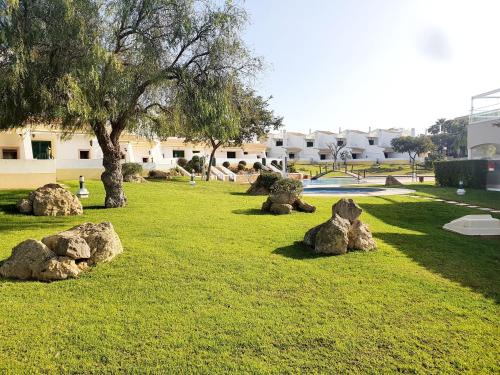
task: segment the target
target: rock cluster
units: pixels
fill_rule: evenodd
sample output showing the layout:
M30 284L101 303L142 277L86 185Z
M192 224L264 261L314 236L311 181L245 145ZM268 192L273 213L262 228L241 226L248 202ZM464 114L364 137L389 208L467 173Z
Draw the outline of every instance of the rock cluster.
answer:
M32 214L36 216L57 216L80 215L83 213L82 205L78 198L73 194L65 189L60 184L47 184L39 188L29 194L28 198L22 199L16 204L19 211L24 214Z
M85 223L54 235L48 236L39 241L32 239L25 240L13 248L11 256L7 259L0 263L0 277L24 280L55 281L76 277L90 266L109 261L123 251L121 242L111 223L105 222L99 224Z
M148 181L139 174L133 174L131 175L127 175L123 177L123 181L125 182L140 183L146 182Z
M316 207L305 202L297 195L293 193L286 192L282 192L274 195L272 192L262 206L262 211L268 212L279 215L284 214L290 214L292 210L296 210L302 212L312 213L316 211Z
M359 250L368 251L376 249L376 244L367 225L361 222L358 218L363 210L351 199L342 198L332 206L332 218L325 222L309 230L304 237L304 243L313 249L313 253L337 255L344 254L351 250Z
M389 175L386 177L385 186L402 186L403 184L393 176L391 175Z

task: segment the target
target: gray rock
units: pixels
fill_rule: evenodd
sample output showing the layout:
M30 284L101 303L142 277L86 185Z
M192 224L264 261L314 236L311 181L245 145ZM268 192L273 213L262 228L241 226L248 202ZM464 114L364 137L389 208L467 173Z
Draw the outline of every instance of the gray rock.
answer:
M362 210L352 199L342 198L336 203L332 206L332 217L335 217L335 215L339 215L339 216L352 222L358 218L362 214Z
M393 176L391 175L389 175L386 177L385 186L399 186L403 185L402 183Z
M315 237L314 253L337 255L344 254L347 252L349 239L348 236L350 225L348 220L337 215L323 224L322 224Z
M268 199L264 202L263 203L261 209L262 211L269 212L272 204L272 202L269 198L268 196Z
M316 211L316 207L307 203L303 201L299 198L297 198L293 204L294 209L295 209L298 211L310 213L314 213Z
M270 212L274 214L281 215L286 214L290 214L292 211L292 205L288 204L272 203L272 205L270 207Z
M56 254L59 256L63 256L68 257L75 260L82 259L87 259L91 257L91 251L89 246L83 238L79 236L68 234L58 234L49 236L42 239L42 242L48 247Z
M30 200L23 198L25 199L21 199L16 205L17 208L20 213L25 214L31 214L33 210L32 204Z
M21 200L18 204L19 212L28 213L32 213L36 216L57 216L80 215L84 212L80 201L75 195L68 191L58 184L47 184L30 193L29 198ZM32 210L28 210L31 204Z
M363 223L359 220L356 220L351 224L348 236L349 240L348 249L354 249L359 250L368 251L372 250L376 248L376 244L369 229L367 225Z
M282 204L293 205L293 204L298 197L296 193L284 192L279 192L281 193L274 194L270 194L269 197L273 203L278 204Z

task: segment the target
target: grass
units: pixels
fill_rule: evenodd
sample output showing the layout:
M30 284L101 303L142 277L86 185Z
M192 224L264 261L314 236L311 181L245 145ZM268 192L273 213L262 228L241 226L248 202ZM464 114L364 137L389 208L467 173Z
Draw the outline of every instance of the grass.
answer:
M382 163L377 166L372 162L366 163L348 163L347 170L349 172L356 173L360 172L363 176L363 171L365 171L366 176L385 176L391 174L397 176L411 176L412 172L411 165L407 163L400 163L396 164L388 163ZM318 164L307 164L295 163L294 165L298 172L315 175L320 172L320 164L323 170L326 165L331 169L332 167L332 163L324 164L326 163ZM322 177L346 177L347 175L343 172L345 168L341 161L339 164L340 171L331 172ZM417 175L434 175L434 171L419 166L417 170Z
M441 229L442 224L474 210L404 196L355 198L365 210L361 218L371 226L379 250L368 253L355 252L336 257L313 256L300 243L307 229L324 221L331 215L331 205L337 199L322 197L306 198L319 208L315 214L294 213L286 216L263 215L259 210L264 197L250 197L242 194L246 187L217 182L201 183L191 189L185 181L125 185L130 205L124 209L102 210L103 190L99 182L88 182L91 197L85 203L84 217L55 218L22 216L13 212L13 204L26 193L19 191L0 191L0 259L9 256L11 247L27 238L39 238L85 221L112 221L122 240L126 251L111 263L99 266L79 279L51 283L0 281L0 373L177 373L182 372L315 373L499 373L500 240L468 238Z

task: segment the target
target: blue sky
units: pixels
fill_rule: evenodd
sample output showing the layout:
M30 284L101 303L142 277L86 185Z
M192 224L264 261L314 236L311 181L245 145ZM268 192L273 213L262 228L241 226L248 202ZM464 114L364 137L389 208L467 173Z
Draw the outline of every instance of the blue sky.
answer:
M413 127L422 132L439 117L453 117L467 114L470 109L470 96L500 87L500 34L498 26L500 0L247 0L242 3L250 14L251 23L246 30L245 39L256 54L264 57L268 67L256 83L260 93L264 95L273 95L272 105L276 112L284 116L287 130L306 132L310 129L338 131L339 127L363 130L380 127Z

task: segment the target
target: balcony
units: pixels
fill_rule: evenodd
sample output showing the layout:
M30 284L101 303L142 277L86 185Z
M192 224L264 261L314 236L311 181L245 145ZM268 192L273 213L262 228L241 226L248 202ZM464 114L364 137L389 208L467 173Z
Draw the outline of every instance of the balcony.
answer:
M469 119L469 124L475 124L485 122L494 122L496 121L500 122L500 89L496 89L496 90L473 96L472 99L471 113Z

